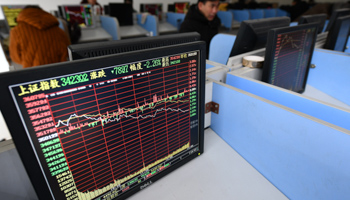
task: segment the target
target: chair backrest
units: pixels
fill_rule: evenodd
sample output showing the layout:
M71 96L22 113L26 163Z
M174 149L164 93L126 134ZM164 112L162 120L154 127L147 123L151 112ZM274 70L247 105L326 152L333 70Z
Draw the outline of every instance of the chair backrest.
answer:
M226 65L228 60L233 46L235 41L236 37L235 35L221 34L216 34L212 39L210 43L209 50L209 60L212 61Z
M166 21L176 27L177 27L178 30L180 30L180 27L181 25L184 20L186 14L182 13L167 12L166 15Z
M259 9L250 9L248 10L250 14L250 19L259 19L264 18L264 14L263 10Z
M137 24L146 30L150 32L152 36L158 36L159 34L159 25L158 18L156 16L148 14L149 13L143 13L141 14L137 14Z
M276 17L289 16L290 17L289 13L285 11L278 8L277 10L276 8Z
M221 20L221 24L226 28L230 30L232 29L233 16L232 12L226 11L219 11L218 10L217 15L220 19Z
M277 13L276 9L262 9L264 12L264 18L267 18L276 17L277 14L276 11Z
M228 10L233 13L233 20L236 21L241 22L245 20L249 20L250 16L249 12L246 10Z
M117 19L118 18L107 16L102 16L101 14L100 19L102 28L103 28L112 36L113 40L120 40L120 32L119 23Z

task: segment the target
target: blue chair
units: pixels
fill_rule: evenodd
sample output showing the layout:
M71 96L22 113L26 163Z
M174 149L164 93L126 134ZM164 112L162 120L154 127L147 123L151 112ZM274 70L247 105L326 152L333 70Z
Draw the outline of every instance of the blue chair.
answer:
M286 16L290 17L290 14L287 12L278 8L277 10L276 8L276 17L279 17Z
M250 19L259 19L264 18L264 11L260 9L250 9L248 10L250 14Z
M276 17L277 14L276 11L277 13L276 9L262 9L264 12L264 16L265 18L269 18Z
M168 12L167 14L166 12L167 22L169 23L176 27L177 27L178 31L179 30L181 25L184 20L185 16L186 15L182 13L178 13Z
M231 30L232 29L233 15L231 12L227 11L218 11L217 14L218 17L220 18L221 22L222 25L229 30Z
M232 10L228 10L233 13L233 20L239 22L241 22L245 20L249 20L250 16L249 12L246 10L234 10L230 9Z
M153 15L147 14L137 14L137 22L139 26L140 26L151 33L152 36L158 36L159 34L159 26L157 17ZM142 19L145 17L147 19Z
M119 24L118 20L115 17L103 16L101 14L100 19L102 28L103 28L112 36L113 40L120 40L120 35L119 31L120 31Z
M210 43L209 50L209 60L212 61L226 65L228 60L233 46L235 41L236 37L235 35L221 34L216 34L212 39Z
M292 22L291 21L290 26L297 26L298 24L298 22Z

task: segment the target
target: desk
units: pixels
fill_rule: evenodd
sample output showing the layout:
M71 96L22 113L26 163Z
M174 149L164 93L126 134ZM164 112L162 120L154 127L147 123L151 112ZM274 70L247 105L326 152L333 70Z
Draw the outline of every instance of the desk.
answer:
M234 150L226 143L211 129L205 129L205 143L203 155L198 157L159 180L146 189L131 196L128 200L149 199L186 200L205 200L220 199L224 200L229 199L288 199L284 195Z
M159 24L159 34L163 34L176 33L178 32L178 29L174 26L167 22L162 22L160 23Z
M79 40L79 43L83 43L92 42L101 41L112 40L112 36L105 31L102 27L96 27L98 28L86 29L82 29L81 34L81 36Z
M143 37L148 36L149 34L149 32L141 27L142 26L136 25L132 25L128 26L120 26L120 34L122 39L126 38Z

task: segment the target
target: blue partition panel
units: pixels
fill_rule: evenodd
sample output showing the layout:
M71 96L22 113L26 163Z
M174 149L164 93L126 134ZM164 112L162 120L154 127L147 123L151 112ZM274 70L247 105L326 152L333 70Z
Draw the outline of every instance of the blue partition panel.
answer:
M276 17L277 13L276 9L262 9L264 12L264 16L265 18L269 18Z
M226 80L227 84L261 97L285 106L328 122L337 126L350 130L350 112L332 107L327 104L320 103L312 100L301 95L297 93L292 92L258 81L248 79L234 75L228 74Z
M107 32L112 36L113 40L118 40L120 39L120 35L118 35L118 30L119 26L117 21L115 17L103 16L101 15L100 17L101 25L106 31Z
M139 25L146 30L153 33L152 34L153 36L157 36L159 35L158 30L158 22L155 16L153 15L147 15L146 19L144 23L142 23L142 14L138 14L137 17L137 21L138 25Z
M284 194L291 199L350 199L350 133L332 126L319 123L311 118L289 111L285 108L277 106L263 100L259 97L240 91L232 87L214 83L213 86L213 101L220 104L219 114L212 113L211 128Z
M209 60L212 61L226 65L228 60L230 56L231 51L235 41L236 37L235 35L223 34L218 34L214 36L210 42L209 51Z
M221 23L225 28L230 29L232 28L233 16L233 14L231 12L227 11L219 11L218 10L217 15L220 19L221 21Z
M349 65L350 61L350 57L348 53L341 53L326 50L316 49L313 54L312 63L316 65L316 68L310 70L308 80L308 84L341 101L350 106L350 67Z
M290 14L284 10L278 8L277 10L276 8L276 17L289 16L290 18Z
M344 51L344 52L349 53L350 53L350 36L349 36L347 41L346 48Z
M250 16L249 12L246 10L228 10L233 13L233 20L236 21L241 22L245 20L249 20Z
M264 11L260 9L250 9L248 10L250 14L250 19L259 19L264 18Z
M167 18L167 22L178 28L179 31L181 25L184 20L185 16L185 14L181 13L175 13L169 12L167 13L166 14Z

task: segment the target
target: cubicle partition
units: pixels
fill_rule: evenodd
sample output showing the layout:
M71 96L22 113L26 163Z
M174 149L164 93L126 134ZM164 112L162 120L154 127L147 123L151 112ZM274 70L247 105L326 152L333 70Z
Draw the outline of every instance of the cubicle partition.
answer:
M315 48L312 63L317 67L310 69L309 76L305 92L301 94L284 89L257 80L262 69L243 68L239 60L230 58L229 64L231 71L227 75L225 83L210 79L212 83L212 101L220 105L219 114L211 113L211 128L283 193L290 199L350 199L350 184L349 179L350 157L350 95L349 80L350 68L346 65L350 60L350 55L346 53L324 50ZM264 48L246 54L264 56Z
M290 108L229 85L211 79L213 83L212 100L220 105L219 114L211 114L211 128L284 194L291 199L345 199L350 197L349 169L350 165L350 131L343 128Z

